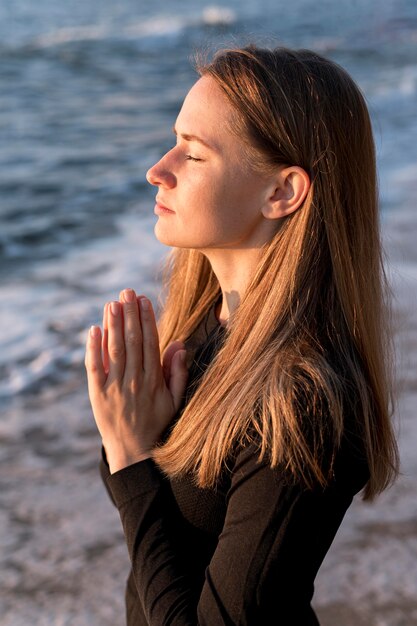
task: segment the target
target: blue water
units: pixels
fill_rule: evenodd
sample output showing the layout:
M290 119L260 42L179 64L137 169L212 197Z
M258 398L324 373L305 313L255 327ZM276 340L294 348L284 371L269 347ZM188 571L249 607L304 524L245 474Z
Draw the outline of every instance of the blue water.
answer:
M414 208L417 172L417 3L413 0L314 1L234 0L217 7L201 0L142 3L132 0L98 0L57 2L53 0L16 0L0 4L0 294L1 304L0 347L0 396L11 399L20 394L38 393L47 386L71 385L81 376L85 329L99 318L101 304L127 285L154 296L157 292L157 267L166 251L153 237L153 189L146 183L145 172L172 143L171 128L185 94L196 78L189 59L196 49L256 41L260 43L314 48L341 63L362 87L369 103L377 142L382 216Z

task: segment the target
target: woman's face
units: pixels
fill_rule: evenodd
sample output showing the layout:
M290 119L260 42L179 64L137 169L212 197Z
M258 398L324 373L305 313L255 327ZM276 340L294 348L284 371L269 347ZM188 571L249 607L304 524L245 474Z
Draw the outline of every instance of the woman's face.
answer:
M276 227L273 222L264 218L261 210L271 190L270 181L252 168L245 154L243 141L230 131L229 122L235 113L226 96L212 77L204 76L197 81L187 95L176 121L175 128L177 143L147 173L147 181L158 187L155 210L159 218L155 226L155 234L159 241L170 246L204 250L224 248L257 248L271 238Z

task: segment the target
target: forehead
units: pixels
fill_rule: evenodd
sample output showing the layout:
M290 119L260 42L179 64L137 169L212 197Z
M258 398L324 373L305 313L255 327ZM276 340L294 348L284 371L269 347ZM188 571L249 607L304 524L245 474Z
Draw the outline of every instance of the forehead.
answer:
M181 109L178 116L176 125L179 132L195 133L199 130L213 133L217 135L221 134L221 129L225 130L229 128L235 114L234 110L226 95L213 78L207 76L203 76L192 86L185 98Z

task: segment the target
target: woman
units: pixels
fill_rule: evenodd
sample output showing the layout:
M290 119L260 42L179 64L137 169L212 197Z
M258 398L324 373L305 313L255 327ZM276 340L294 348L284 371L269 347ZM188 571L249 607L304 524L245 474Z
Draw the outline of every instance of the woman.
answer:
M200 77L187 95L175 124L176 144L147 174L148 181L157 187L155 232L159 241L173 248L168 264L168 290L157 328L150 300L128 289L105 308L103 330L93 326L88 337L86 360L90 399L103 443L102 475L121 517L132 566L126 595L128 625L318 625L311 603L315 577L355 493L370 501L394 480L399 462L391 422L384 283L379 233L374 145L367 107L358 87L340 66L308 50L247 48L219 51L210 63L198 65Z

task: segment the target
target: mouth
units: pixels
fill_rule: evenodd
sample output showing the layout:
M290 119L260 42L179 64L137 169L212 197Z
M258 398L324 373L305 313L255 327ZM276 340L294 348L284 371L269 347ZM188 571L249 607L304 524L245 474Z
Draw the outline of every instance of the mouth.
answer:
M175 214L175 212L171 209L166 206L157 199L159 198L156 198L156 201L155 208L154 212L159 214L163 213L170 214Z

